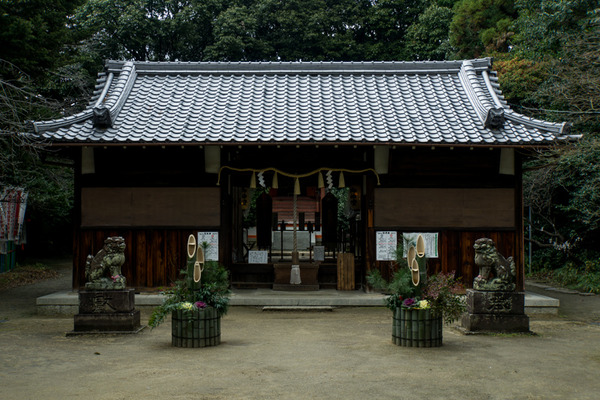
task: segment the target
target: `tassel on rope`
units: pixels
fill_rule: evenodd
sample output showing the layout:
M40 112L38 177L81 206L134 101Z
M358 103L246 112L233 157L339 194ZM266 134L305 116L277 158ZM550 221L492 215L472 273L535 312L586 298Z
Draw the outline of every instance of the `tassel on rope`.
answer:
M252 172L251 180L250 183L250 187L251 189L255 189L256 187L256 176L255 172Z
M278 189L278 179L277 172L275 172L273 178L272 182L272 186L270 186L274 189Z
M344 188L345 186L345 181L343 172L340 172L339 181L338 187L340 188Z
M325 187L322 173L320 170L318 173L318 188L320 189Z
M300 195L301 193L299 181L299 178L296 178L295 183L294 190L294 194L296 195Z

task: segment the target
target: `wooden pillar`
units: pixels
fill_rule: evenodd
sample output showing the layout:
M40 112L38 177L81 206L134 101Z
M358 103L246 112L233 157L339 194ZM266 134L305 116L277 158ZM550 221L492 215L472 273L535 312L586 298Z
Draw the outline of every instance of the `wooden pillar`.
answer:
M517 291L524 291L524 276L525 272L524 265L524 222L523 218L524 212L523 206L522 169L522 155L517 151L515 151L515 232L514 245L515 253L514 258L516 266L517 283Z
M73 222L73 255L72 288L77 290L80 286L80 278L85 268L85 256L83 247L83 233L81 229L81 189L82 185L81 178L81 165L82 163L81 148L78 147L71 151L71 156L74 161L74 187Z
M365 266L367 272L376 267L375 262L376 258L374 216L375 211L374 196L375 185L372 177L368 176L366 180L366 191L363 204L365 213L364 217L365 223L364 222L365 230Z
M228 193L229 189L228 178L226 178L224 183L222 178L221 189L220 208L221 214L219 232L219 259L222 264L229 266L232 264L232 226L233 222L232 217L232 196Z

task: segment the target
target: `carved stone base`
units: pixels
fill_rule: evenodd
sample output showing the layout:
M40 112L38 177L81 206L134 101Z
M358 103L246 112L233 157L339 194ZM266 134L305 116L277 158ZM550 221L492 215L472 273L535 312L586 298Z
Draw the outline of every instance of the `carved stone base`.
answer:
M123 289L121 290L79 290L79 313L84 314L88 314L130 312L134 311L135 307L135 289Z
M81 290L79 293L79 313L74 316L74 332L132 332L139 331L140 327L140 311L135 309L135 289L124 289L122 290Z
M468 289L466 297L467 311L474 314L524 314L524 292L486 291L481 291L470 289Z
M524 311L524 292L481 291L468 289L466 299L467 311L462 317L461 324L464 329L472 332L479 331L502 332L529 332L529 318Z
M100 331L105 332L124 332L137 331L140 327L140 310L136 310L128 313L114 313L92 314L78 314L74 316L74 332L96 332Z
M470 332L529 332L529 317L526 315L504 315L482 314L464 314L462 317L461 324L464 329Z

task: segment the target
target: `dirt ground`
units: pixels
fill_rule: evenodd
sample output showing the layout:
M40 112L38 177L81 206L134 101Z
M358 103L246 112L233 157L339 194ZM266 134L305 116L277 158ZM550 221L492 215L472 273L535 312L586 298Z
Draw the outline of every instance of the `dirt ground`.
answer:
M466 336L449 326L444 327L444 344L441 348L420 349L399 347L391 344L391 314L386 308L339 308L329 312L266 312L251 307L232 307L222 323L222 345L213 348L190 349L172 348L170 342L170 324L166 323L154 330L147 329L136 335L66 336L66 332L73 329L73 318L36 316L35 297L70 287L70 271L68 263L56 264L61 278L0 292L0 399L11 399L339 399L598 399L600 391L600 297L559 294L565 312L557 317L531 317L531 329L537 335L484 335ZM143 312L142 322L147 322L148 312Z

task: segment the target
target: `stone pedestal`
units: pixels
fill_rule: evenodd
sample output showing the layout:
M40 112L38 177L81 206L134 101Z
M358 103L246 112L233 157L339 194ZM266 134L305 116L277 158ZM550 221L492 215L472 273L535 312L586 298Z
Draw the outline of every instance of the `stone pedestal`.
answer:
M461 324L464 329L471 332L529 332L529 319L524 310L524 292L504 291L483 291L468 289L466 297L467 312L462 317Z
M123 289L121 290L83 290L79 291L79 313L74 316L74 332L135 332L140 330L140 311L135 309L135 289Z

